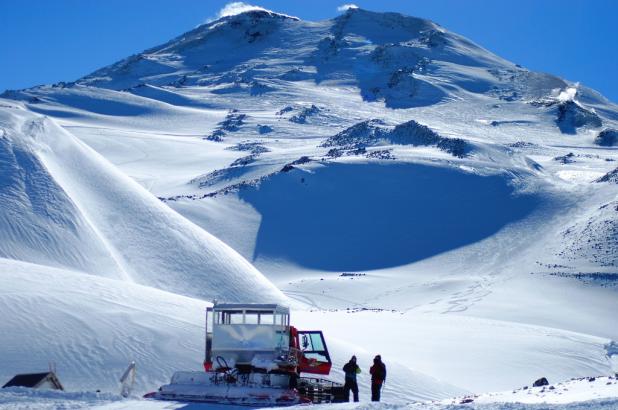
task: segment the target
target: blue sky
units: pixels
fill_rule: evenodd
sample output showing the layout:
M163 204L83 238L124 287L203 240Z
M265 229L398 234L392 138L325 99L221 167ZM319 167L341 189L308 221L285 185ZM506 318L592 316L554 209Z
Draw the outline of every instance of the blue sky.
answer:
M378 11L393 11L430 19L450 30L463 35L501 56L530 69L552 73L572 81L578 81L599 91L614 102L618 102L618 23L618 1L610 0L464 0L392 0L324 1L265 0L249 2L272 10L294 15L306 20L319 20L334 17L340 4L351 2L363 8ZM228 1L194 0L0 0L0 90L20 88L60 81L71 81L127 56L164 42L215 16Z

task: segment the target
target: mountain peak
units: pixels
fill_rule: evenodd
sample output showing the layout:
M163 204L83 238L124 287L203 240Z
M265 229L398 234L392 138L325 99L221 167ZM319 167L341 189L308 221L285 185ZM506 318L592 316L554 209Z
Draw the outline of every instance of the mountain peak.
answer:
M285 14L243 3L231 3L218 13L218 19L204 24L165 43L101 69L77 81L78 84L148 94L146 86L179 88L196 86L219 93L245 92L256 95L282 88L280 81L286 81L284 88L297 81L312 81L317 84L328 81L357 87L364 101L383 101L388 108L409 108L431 105L469 93L491 96L507 100L541 100L557 90L568 88L568 83L549 75L529 72L429 20L393 12L377 12L347 5L336 18L317 22L307 22ZM600 100L592 95L591 102L595 103Z

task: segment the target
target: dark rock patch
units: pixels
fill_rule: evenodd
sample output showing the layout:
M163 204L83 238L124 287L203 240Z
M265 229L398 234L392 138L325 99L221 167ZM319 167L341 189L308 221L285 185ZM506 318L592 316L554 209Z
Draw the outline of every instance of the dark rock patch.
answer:
M548 380L544 377L541 378L537 380L533 383L533 387L537 387L548 386L549 384Z
M576 134L578 128L585 127L599 127L603 124L601 119L595 112L585 108L573 101L566 101L558 104L556 123L562 133L569 134Z
M379 145L384 142L397 145L430 146L434 146L457 157L465 157L470 150L468 145L465 140L458 138L453 138L443 137L428 127L413 120L400 124L391 129L385 126L383 122L379 120L368 120L356 124L327 139L321 146L324 147L335 147L347 150L363 148Z
M614 146L618 146L618 130L612 129L605 129L600 132L595 139L594 142L596 145L609 147Z

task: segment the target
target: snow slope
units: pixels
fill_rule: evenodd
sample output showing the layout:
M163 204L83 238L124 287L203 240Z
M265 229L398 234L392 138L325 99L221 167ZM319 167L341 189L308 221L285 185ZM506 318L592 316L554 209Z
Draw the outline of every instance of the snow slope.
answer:
M103 275L113 276L115 273L102 268L115 264L96 234L67 195L49 174L42 163L23 141L13 137L11 132L4 128L0 144L0 167L2 171L1 191L2 205L0 212L1 236L0 255L4 257L31 261L45 264L70 266Z
M26 146L16 153L20 160L6 161L14 173L23 176L23 190L10 189L21 184L19 179L7 188L6 196L25 211L17 215L24 220L14 221L7 214L3 231L8 232L13 243L8 243L4 255L22 257L27 261L38 262L47 259L53 261L53 265L87 270L86 259L97 265L95 272L104 271L109 276L150 285L184 294L212 298L223 295L227 298L239 300L284 300L283 295L275 288L251 265L223 243L170 210L135 182L117 170L102 157L49 119L15 109L4 120L15 124L5 132L3 140L7 146ZM85 241L75 238L73 226L80 223L92 240ZM41 211L51 213L47 226L39 223ZM64 215L66 207L73 220L57 220L54 213ZM96 260L88 253L93 245L97 246ZM68 258L60 253L65 249L78 255ZM198 280L205 285L195 289L192 282ZM28 182L38 178L44 180L45 184ZM15 255L14 248L20 248L24 253ZM57 204L46 200L47 196L56 199ZM56 233L59 226L64 229L63 235ZM47 239L41 248L40 236ZM15 212L12 208L4 207L5 212ZM65 243L64 235L74 240ZM47 206L53 210L48 211L40 206Z
M46 369L49 362L57 363L59 377L68 391L82 390L112 392L119 391L118 379L130 361L138 363L135 394L144 394L167 382L173 372L180 369L200 370L203 358L203 313L207 304L202 301L119 280L98 277L79 272L62 270L0 258L0 264L3 274L0 278L0 298L2 310L5 314L0 342L4 346L0 380L8 379L25 368L35 371ZM402 394L400 400L410 397L421 399L433 399L446 398L466 391L419 373L403 365L392 370L393 377L402 380L393 384L411 393ZM343 366L348 343L333 337L330 344L337 368ZM305 319L309 327L317 318L315 314L308 314ZM363 377L362 386L367 388L367 379Z
M3 351L0 378L4 383L17 373L31 371L46 371L49 362L55 362L62 382L69 391L81 390L118 392L118 380L132 359L139 363L137 385L143 390L166 381L168 377L177 367L196 369L201 367L203 329L201 316L206 306L204 302L124 281L99 277L75 271L68 271L4 259L0 259L1 272L0 302L3 315L1 341Z
M325 329L337 370L355 352L365 366L379 351L392 371L385 396L398 405L414 400L439 400L463 394L515 389L545 375L551 382L616 373L617 253L618 187L614 177L618 152L610 138L618 127L618 107L595 91L549 74L537 73L507 61L435 23L415 17L350 8L336 18L313 23L261 9L226 16L72 82L3 93L0 102L0 256L7 271L0 278L14 289L0 294L0 303L14 310L13 337L0 338L0 351L19 349L19 356L0 357L4 377L30 364L26 352L36 349L38 368L57 355L76 390L91 389L95 380L106 380L105 390L113 391L115 366L139 353L143 367L142 392L157 386L175 369L200 365L201 314L193 308L215 297L232 301L282 301L295 305L293 320L302 326ZM63 335L89 330L76 344L59 336L57 344L19 346L18 342L40 340L42 332L22 325L35 316L40 324L58 321ZM93 356L88 344L109 332L118 336L95 344L112 359L85 367L92 376L85 377L75 359ZM55 278L49 318L36 310L39 296L9 299L45 291L46 276ZM129 338L135 327L134 344L168 338L172 346L113 349L115 339ZM65 288L75 292L76 313L63 303ZM104 289L125 289L120 299L87 296L106 294ZM119 321L109 303L122 305L123 326L112 330ZM158 318L155 326L141 325L150 311ZM175 342L179 316L187 326ZM97 316L107 317L104 328L92 324ZM615 406L612 400L583 406ZM161 300L178 307L171 315ZM156 353L166 361L151 366ZM361 376L362 390L367 392L367 378ZM498 406L491 400L478 408Z

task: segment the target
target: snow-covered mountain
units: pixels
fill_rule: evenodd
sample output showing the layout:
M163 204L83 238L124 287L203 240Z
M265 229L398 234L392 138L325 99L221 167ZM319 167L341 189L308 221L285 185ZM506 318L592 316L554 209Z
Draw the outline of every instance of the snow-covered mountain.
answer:
M0 102L0 304L11 316L0 324L0 380L55 360L69 387L112 390L123 363L138 358L143 392L166 380L172 368L200 367L204 300L281 301L296 307L294 320L313 328L323 328L332 341L337 368L354 352L366 365L377 350L393 367L385 395L397 401L444 399L470 392L513 389L544 375L555 382L576 377L606 375L618 371L613 340L617 340L618 170L618 106L587 87L513 64L435 23L414 17L350 8L334 19L314 23L258 8L207 23L172 40L101 69L77 81L2 93Z

